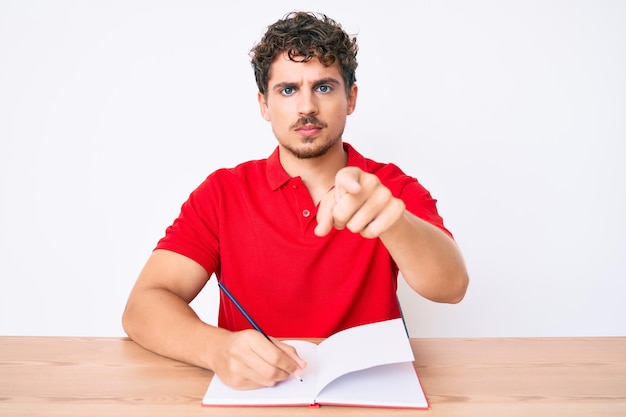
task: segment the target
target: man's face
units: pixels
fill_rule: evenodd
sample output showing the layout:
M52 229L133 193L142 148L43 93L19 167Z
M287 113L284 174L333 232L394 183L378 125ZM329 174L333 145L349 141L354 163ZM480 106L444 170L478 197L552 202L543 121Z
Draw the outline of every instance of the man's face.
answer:
M285 149L298 158L312 158L324 155L330 148L341 140L347 116L354 111L357 93L357 88L354 84L347 95L345 85L338 63L326 67L316 57L307 62L293 62L284 54L279 54L270 68L267 92L266 97L259 93L258 99L263 117L271 123L273 131L281 147Z

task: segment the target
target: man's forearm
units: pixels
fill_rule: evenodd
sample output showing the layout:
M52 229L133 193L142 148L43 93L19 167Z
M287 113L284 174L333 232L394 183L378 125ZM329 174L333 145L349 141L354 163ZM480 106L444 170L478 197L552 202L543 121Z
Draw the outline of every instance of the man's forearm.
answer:
M403 276L411 288L422 296L437 302L457 303L464 297L469 281L463 258L454 240L436 227L405 211L401 219L380 237L398 266Z
M142 346L156 353L211 370L212 349L219 341L226 331L204 323L187 303L179 297L165 289L145 289L139 294L132 294L123 315L123 326L129 337Z

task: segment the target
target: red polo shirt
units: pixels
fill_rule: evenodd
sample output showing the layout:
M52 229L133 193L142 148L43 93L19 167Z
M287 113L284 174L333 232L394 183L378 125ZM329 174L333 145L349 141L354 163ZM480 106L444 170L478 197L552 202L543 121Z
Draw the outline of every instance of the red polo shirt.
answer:
M279 337L326 337L343 329L357 325L400 317L396 293L398 268L379 239L366 239L347 230L332 230L325 238L314 235L317 209L300 177L290 177L281 166L277 148L268 159L247 162L231 169L220 169L210 175L190 196L182 207L180 215L167 230L157 247L184 255L202 265L211 276L214 272L268 335ZM436 202L415 178L409 177L393 164L382 164L363 157L348 144L343 143L348 155L348 164L377 175L394 196L402 199L410 212L448 232L436 210ZM222 293L218 321L219 326L231 330L240 330L252 327Z

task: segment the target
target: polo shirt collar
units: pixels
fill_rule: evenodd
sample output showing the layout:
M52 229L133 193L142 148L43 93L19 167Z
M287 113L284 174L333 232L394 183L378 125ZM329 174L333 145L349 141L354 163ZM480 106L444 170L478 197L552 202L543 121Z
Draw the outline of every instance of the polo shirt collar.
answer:
M273 191L277 190L288 182L291 178L281 165L279 155L279 147L277 146L273 153L268 157L267 162L266 172L269 183ZM348 143L344 142L343 144L344 150L346 150L348 155L347 162L347 166L355 166L365 170L367 164L365 158L360 154Z

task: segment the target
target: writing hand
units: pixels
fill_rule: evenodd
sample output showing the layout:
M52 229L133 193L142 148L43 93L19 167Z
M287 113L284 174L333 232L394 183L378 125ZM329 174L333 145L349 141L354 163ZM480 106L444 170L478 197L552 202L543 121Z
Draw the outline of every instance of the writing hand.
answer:
M220 344L218 356L212 369L225 384L237 389L250 389L273 386L293 375L298 376L300 370L306 367L306 362L300 358L293 347L274 339L270 342L260 333L254 330L237 331L226 335Z
M392 195L388 188L383 185L375 175L367 173L356 167L347 167L340 170L335 177L335 187L322 198L317 215L318 224L315 229L316 236L326 236L333 227L339 229L347 228L354 233L358 233L367 238L376 238L385 232L401 218L405 209L404 203Z

